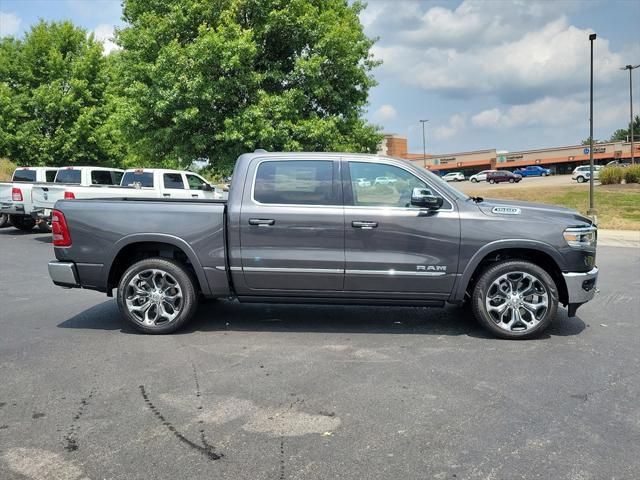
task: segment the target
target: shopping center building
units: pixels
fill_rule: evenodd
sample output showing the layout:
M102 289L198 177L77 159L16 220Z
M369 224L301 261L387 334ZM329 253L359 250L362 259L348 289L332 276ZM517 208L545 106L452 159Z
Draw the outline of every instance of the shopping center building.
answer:
M533 165L538 165L551 169L553 174L562 174L571 173L576 166L588 164L589 160L589 146L580 145L538 149L521 151L509 151L493 149L439 155L416 153L408 153L407 138L393 134L387 134L379 146L379 153L393 157L404 158L430 170L443 174L452 171L461 171L467 176L488 169L513 169ZM631 156L631 144L627 142L595 143L593 153L594 163L603 165L612 161L630 162ZM636 162L640 161L640 143L634 144Z

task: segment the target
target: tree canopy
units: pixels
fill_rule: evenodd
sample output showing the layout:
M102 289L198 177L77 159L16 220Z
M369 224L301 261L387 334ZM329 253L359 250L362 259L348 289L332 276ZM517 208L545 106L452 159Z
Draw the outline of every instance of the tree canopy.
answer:
M107 63L101 45L83 29L76 27L70 22L40 22L32 27L22 41L7 36L0 41L0 157L5 156L22 165L108 164L117 162L119 150L110 131L106 127L105 90L108 82Z
M374 152L381 137L376 127L367 124L362 118L369 90L375 83L370 71L378 64L369 54L374 41L365 36L358 17L362 4L337 0L125 0L123 4L126 26L117 33L117 42L121 47L114 69L116 88L114 115L123 137L140 158L165 159L184 166L199 158L207 158L219 169L228 170L239 154L259 148L270 150L353 151Z

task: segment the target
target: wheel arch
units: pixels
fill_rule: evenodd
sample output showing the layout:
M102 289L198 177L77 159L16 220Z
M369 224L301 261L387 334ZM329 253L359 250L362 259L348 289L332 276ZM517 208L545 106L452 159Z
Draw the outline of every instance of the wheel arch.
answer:
M198 282L197 286L205 296L210 293L210 288L203 268L196 254L187 242L177 237L164 234L139 234L125 237L116 242L109 257L111 261L104 266L107 273L107 294L111 297L112 291L116 287L120 279L129 266L137 261L145 258L156 257L174 259L184 264L191 270Z
M475 284L480 274L489 266L504 260L524 260L529 261L543 268L554 280L558 289L559 302L565 305L568 301L568 294L566 284L562 272L562 259L559 253L549 245L541 242L518 240L505 240L488 244L477 252L470 261L456 284L452 298L453 301L462 301Z

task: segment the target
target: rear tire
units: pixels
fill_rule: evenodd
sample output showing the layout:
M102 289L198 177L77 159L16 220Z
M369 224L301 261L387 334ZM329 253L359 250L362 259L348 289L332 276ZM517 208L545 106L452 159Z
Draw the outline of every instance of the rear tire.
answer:
M555 282L545 270L531 262L520 260L507 260L487 268L481 275L472 292L472 307L475 317L486 330L498 337L508 339L528 339L538 336L550 325L556 314L558 303L558 292Z
M7 214L0 214L0 228L4 228L9 226L10 225L9 218Z
M475 178L471 178L470 180L472 183L476 183L479 181Z
M16 228L22 231L31 231L34 227L36 223L34 219L30 217L21 215L10 215L9 217L12 225Z
M117 293L117 302L119 310L125 319L138 330L148 334L164 334L171 333L179 329L189 321L197 309L198 297L196 290L196 283L191 274L183 265L173 260L162 258L148 258L135 263L124 273L119 283Z
M515 179L511 178L509 179L509 183L514 183L515 181Z

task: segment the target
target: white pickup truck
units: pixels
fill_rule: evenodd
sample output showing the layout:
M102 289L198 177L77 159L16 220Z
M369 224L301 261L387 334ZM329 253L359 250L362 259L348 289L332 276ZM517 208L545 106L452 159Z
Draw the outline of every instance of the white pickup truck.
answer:
M11 182L6 182L0 183L0 228L12 224L17 228L23 230L30 230L35 226L36 222L31 216L33 210L32 191L35 184L49 184L53 182L59 168L51 167L19 167L14 171ZM42 225L45 230L47 225Z
M146 198L223 199L224 193L211 186L203 177L191 172L162 169L131 169L126 171L110 169L100 169L89 167L61 168L53 185L36 186L33 191L33 199L35 206L33 215L40 220L49 221L52 208L59 199L121 198ZM113 179L107 178L110 173Z

